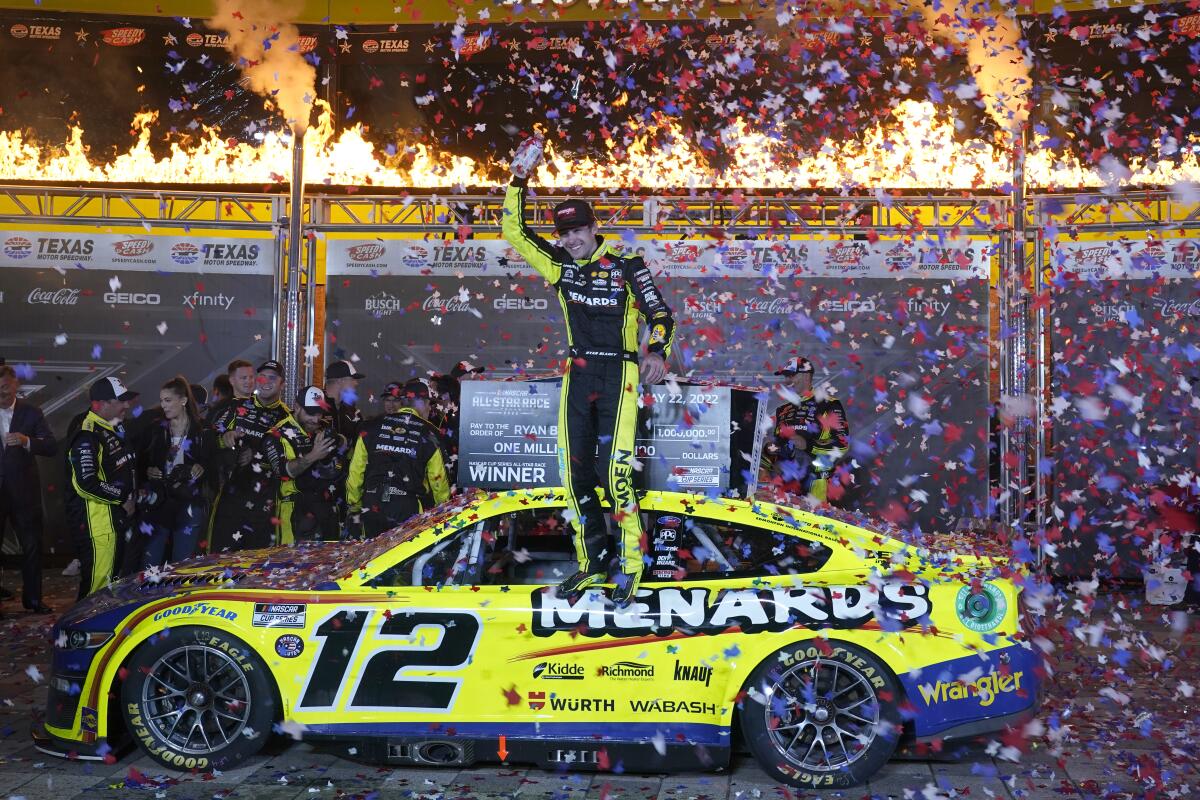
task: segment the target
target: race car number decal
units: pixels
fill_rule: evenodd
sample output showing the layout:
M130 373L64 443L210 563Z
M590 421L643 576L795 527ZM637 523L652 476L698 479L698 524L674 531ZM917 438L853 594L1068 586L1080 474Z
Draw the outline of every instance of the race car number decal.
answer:
M447 713L451 708L462 683L461 677L408 677L401 674L412 668L459 670L470 663L482 631L479 617L469 612L400 612L382 616L374 623L374 610L350 609L336 612L323 621L313 633L322 642L299 705L304 708L333 708L345 686L349 699L346 710L404 710ZM358 675L347 675L348 671L364 641L364 631L377 626L373 642L369 645L373 650Z

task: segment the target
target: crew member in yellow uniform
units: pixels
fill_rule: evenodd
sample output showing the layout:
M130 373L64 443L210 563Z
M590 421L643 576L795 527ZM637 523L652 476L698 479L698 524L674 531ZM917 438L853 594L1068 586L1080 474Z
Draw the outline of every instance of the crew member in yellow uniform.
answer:
M591 205L579 199L557 204L553 214L559 245L550 244L525 224L526 179L542 156L542 141L535 136L521 145L511 164L513 178L505 197L503 236L557 291L566 322L570 357L563 377L558 429L560 475L572 513L579 570L560 584L558 591L569 597L606 580L609 538L599 498L597 464L604 468L603 484L619 529L619 571L612 597L617 606L625 607L635 597L642 572L642 529L633 482L633 468L639 373L639 318L645 319L649 328L648 352L640 360L641 381L649 386L663 379L675 328L672 315L642 258L622 256L600 235Z
M70 441L68 461L73 492L66 496L67 519L77 534L81 557L80 586L77 598L82 599L106 586L114 576L118 556L135 511L135 461L133 449L126 447L120 425L138 394L128 390L116 377L106 377L95 382L89 389L90 409Z
M776 409L773 443L767 449L773 465L773 477L786 489L809 495L821 502L828 502L828 487L837 465L848 451L848 422L841 402L824 391L817 395L813 389L814 366L807 358L795 357L774 374L787 378L786 386L795 394L797 402L788 399Z
M429 422L430 394L428 386L419 379L412 379L403 385L392 383L385 388L384 396L389 398L388 413L364 423L353 448L346 484L346 493L353 531L358 527L354 519L358 518L368 539L399 525L416 514L446 501L450 494L446 466L439 440L439 431Z

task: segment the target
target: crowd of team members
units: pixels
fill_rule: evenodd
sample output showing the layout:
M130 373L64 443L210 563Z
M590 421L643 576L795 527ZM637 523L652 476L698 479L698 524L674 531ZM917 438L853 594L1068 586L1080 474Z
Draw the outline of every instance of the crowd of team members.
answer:
M383 414L364 420L357 406L358 382L364 378L349 361L332 362L325 371L325 387L305 386L291 408L283 399L283 368L274 360L255 366L239 359L214 381L211 393L178 375L161 386L154 409L112 376L91 385L89 410L74 419L68 437L68 472L73 490L67 504L68 521L77 534L81 565L81 598L107 585L115 577L153 570L200 552L233 551L306 541L376 536L449 497L455 477L458 379L472 369L462 362L447 375L434 378L436 396L422 378L387 385L380 396Z

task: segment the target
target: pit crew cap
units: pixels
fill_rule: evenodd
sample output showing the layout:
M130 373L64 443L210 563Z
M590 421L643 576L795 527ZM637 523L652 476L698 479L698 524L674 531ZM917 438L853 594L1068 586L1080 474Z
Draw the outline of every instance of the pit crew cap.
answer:
M811 361L803 357L793 357L786 363L784 367L778 370L773 374L777 375L790 376L802 373L806 373L810 374L814 372L814 367Z
M117 377L105 377L92 384L89 390L89 400L98 401L118 400L122 401L130 400L138 396L138 392L127 389Z
M561 233L576 228L591 225L596 221L591 205L586 201L579 199L570 199L559 204L554 208L553 215L556 232Z
M353 364L347 360L340 360L330 363L325 370L325 380L345 378L352 378L358 380L363 380L366 376L357 372Z

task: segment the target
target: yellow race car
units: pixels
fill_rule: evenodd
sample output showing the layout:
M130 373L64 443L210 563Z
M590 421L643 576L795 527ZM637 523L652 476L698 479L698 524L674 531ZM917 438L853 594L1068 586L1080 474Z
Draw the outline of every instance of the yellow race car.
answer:
M645 579L632 605L618 610L604 585L573 599L557 596L554 586L576 569L562 491L540 489L465 495L374 540L280 548L190 560L166 572L122 581L74 606L56 625L48 708L35 740L48 753L98 759L133 740L164 766L202 771L231 768L256 753L273 731L350 744L358 757L392 764L463 765L484 761L526 762L549 768L655 770L725 767L733 747L746 746L772 777L800 787L846 787L865 781L889 759L899 743L980 737L1019 724L1035 711L1045 672L1019 621L1022 575L1001 558L942 551L871 530L854 517L836 519L777 504L654 491L641 498L647 545Z

